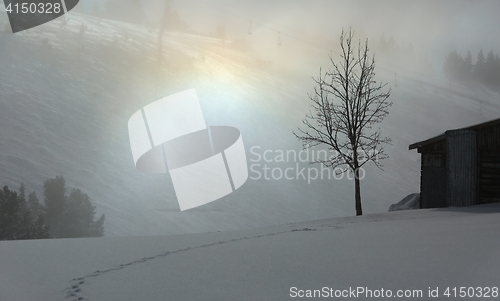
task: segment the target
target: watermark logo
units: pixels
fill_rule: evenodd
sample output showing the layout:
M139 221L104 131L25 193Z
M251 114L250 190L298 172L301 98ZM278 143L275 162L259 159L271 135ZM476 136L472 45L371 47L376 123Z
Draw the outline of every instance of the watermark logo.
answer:
M339 180L343 179L354 180L354 175L345 164L337 164L340 156L338 152L321 149L315 149L307 148L299 151L292 149L285 150L275 149L264 149L259 146L252 146L250 149L250 167L250 180L301 180L306 181L309 185L312 181L319 180ZM376 153L367 153L359 151L357 155L360 160L369 157L378 161ZM365 179L365 170L359 167L359 180ZM352 156L352 153L345 155ZM309 164L314 161L316 164Z
M218 199L231 193L243 185L248 177L248 166L243 141L239 129L227 126L213 126L207 127L195 89L191 89L161 99L150 104L133 114L128 123L129 135L133 158L137 169L144 172L157 173L170 173L181 211L197 207Z
M63 15L73 9L79 2L79 0L30 0L32 1L24 0L4 0L5 10L8 16L12 31L14 33L38 26L53 20Z

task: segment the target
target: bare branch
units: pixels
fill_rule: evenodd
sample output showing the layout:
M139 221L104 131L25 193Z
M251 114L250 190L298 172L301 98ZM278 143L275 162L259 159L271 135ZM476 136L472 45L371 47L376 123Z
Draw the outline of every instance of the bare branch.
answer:
M299 132L293 134L307 147L325 145L330 149L338 154L327 160L318 160L310 163L320 163L333 168L344 166L346 170L357 173L360 168L367 163L374 163L378 168L382 168L380 161L388 157L385 151L385 146L390 143L390 139L381 135L380 129L372 130L373 126L381 122L389 113L389 109L392 104L388 99L391 93L390 89L386 90L387 83L378 83L375 79L375 57L369 57L368 39L362 44L360 40L356 49L353 44L354 33L350 30L345 33L343 29L340 38L340 60L336 62L331 54L329 57L332 68L324 73L320 68L319 76L313 79L316 84L313 94L308 96L312 102L312 109L303 121L304 129L299 128Z

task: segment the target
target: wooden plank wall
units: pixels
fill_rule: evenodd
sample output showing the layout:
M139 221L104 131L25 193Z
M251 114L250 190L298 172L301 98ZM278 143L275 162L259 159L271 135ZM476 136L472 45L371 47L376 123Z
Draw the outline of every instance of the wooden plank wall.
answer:
M436 208L447 207L446 200L446 167L423 166L421 173L421 200L420 207L421 209L430 208Z
M477 147L476 132L472 130L454 130L446 132L447 154L446 160L447 180L446 202L448 206L455 206L460 207L465 206L469 206L477 204Z
M487 203L500 202L500 125L496 125L490 127L478 130L477 135L477 145L480 153L478 165L479 169L478 186L478 203L483 204Z
M421 176L420 187L421 197L420 208L435 208L446 207L446 165L445 140L426 146L425 150L418 150L422 153L421 162Z

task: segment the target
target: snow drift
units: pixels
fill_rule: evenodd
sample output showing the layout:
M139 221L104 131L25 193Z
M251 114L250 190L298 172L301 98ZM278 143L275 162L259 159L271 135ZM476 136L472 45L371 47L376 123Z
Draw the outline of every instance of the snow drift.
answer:
M388 212L402 210L416 209L420 209L420 193L414 193L409 195L404 198L399 202L390 206Z

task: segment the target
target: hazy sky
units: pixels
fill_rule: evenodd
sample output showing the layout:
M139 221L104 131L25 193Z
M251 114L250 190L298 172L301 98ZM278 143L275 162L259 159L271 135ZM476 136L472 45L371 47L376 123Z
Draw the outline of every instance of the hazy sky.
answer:
M389 37L393 35L397 41L412 41L416 48L425 48L429 51L439 48L455 48L461 51L471 50L476 53L479 48L500 52L500 40L497 33L500 28L500 1L404 1L400 0L354 1L310 0L255 0L251 1L219 0L185 0L171 2L194 29L205 30L218 23L224 23L227 27L245 34L251 19L253 30L264 30L268 27L282 32L285 40L289 34L318 44L328 39L338 39L339 28L353 26L360 33L364 32L367 36L378 39L383 32ZM152 0L144 0L144 5L153 6L163 5L164 1Z
M278 40L278 30L284 43L291 40L306 45L303 41L326 48L337 41L341 28L351 26L356 29L359 37L366 36L378 40L383 32L387 37L394 36L398 44L412 42L417 52L428 53L430 57L441 58L451 50L457 50L464 55L471 49L474 59L480 49L500 53L500 40L497 33L500 28L500 1L493 0L485 1L448 0L444 1L426 0L378 0L374 1L362 0L354 1L318 0L171 0L172 4L192 29L202 32L214 32L217 24L224 24L231 38L245 38L250 26L254 36L267 37L271 41ZM148 14L153 18L158 17L166 0L142 0ZM84 5L91 7L95 0L81 0Z

